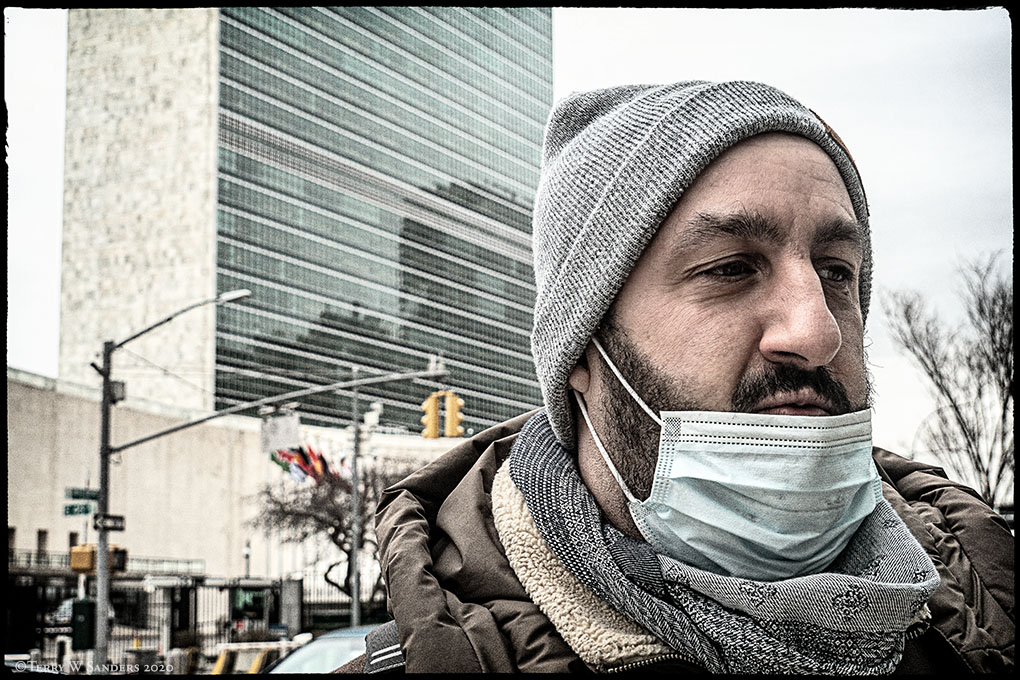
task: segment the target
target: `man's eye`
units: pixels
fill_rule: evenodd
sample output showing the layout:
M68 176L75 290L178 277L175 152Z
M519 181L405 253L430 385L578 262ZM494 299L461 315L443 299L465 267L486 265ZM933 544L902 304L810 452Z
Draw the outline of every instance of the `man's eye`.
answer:
M738 278L750 275L756 270L748 263L743 261L730 261L715 266L703 272L710 276L724 279L729 278Z
M853 281L855 274L853 269L849 266L837 264L828 264L819 268L818 271L820 278L835 283L845 283Z

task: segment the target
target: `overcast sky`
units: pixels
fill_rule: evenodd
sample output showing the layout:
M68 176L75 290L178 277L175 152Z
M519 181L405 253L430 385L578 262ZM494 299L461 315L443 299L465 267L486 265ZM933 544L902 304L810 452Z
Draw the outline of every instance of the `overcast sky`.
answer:
M934 408L919 374L887 338L881 303L891 290L912 288L925 292L945 318L960 319L958 267L969 260L1004 250L1003 268L1012 267L1011 26L1005 9L961 11L911 10L730 10L570 8L554 10L554 88L557 99L572 91L625 83L657 83L691 79L744 79L764 81L783 89L820 114L846 142L862 174L871 209L875 263L875 288L868 330L877 397L874 418L876 444L907 452L922 419ZM61 10L6 10L5 15L5 97L8 109L8 364L54 378L57 370L66 14Z

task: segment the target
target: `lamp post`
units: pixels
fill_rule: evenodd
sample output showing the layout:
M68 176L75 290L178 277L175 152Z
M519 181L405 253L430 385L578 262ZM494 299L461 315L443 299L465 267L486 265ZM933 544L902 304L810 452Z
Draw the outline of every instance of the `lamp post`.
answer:
M101 367L91 364L102 378L100 433L100 465L99 496L95 527L98 534L98 549L96 569L97 602L96 611L96 662L101 665L107 662L109 643L110 575L109 542L107 518L109 511L109 476L110 456L114 450L111 444L111 409L114 404L124 398L124 386L122 382L112 380L112 365L113 353L119 348L154 329L195 308L208 304L219 304L244 298L252 294L246 288L222 293L216 297L191 304L163 318L119 342L104 341Z

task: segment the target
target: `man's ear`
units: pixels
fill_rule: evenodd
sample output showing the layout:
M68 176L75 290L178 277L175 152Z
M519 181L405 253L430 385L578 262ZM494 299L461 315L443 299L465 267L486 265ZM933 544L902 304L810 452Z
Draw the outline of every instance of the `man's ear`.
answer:
M571 372L568 381L570 387L583 395L587 394L590 384L590 372L588 368L587 353L591 347L590 343L579 358L577 363Z

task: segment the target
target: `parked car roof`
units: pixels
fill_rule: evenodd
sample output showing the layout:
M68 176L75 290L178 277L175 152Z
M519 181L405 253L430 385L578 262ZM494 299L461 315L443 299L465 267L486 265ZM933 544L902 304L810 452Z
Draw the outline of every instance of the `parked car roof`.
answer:
M329 673L365 652L365 635L377 626L374 624L361 627L337 629L324 633L275 662L263 672L269 673Z

